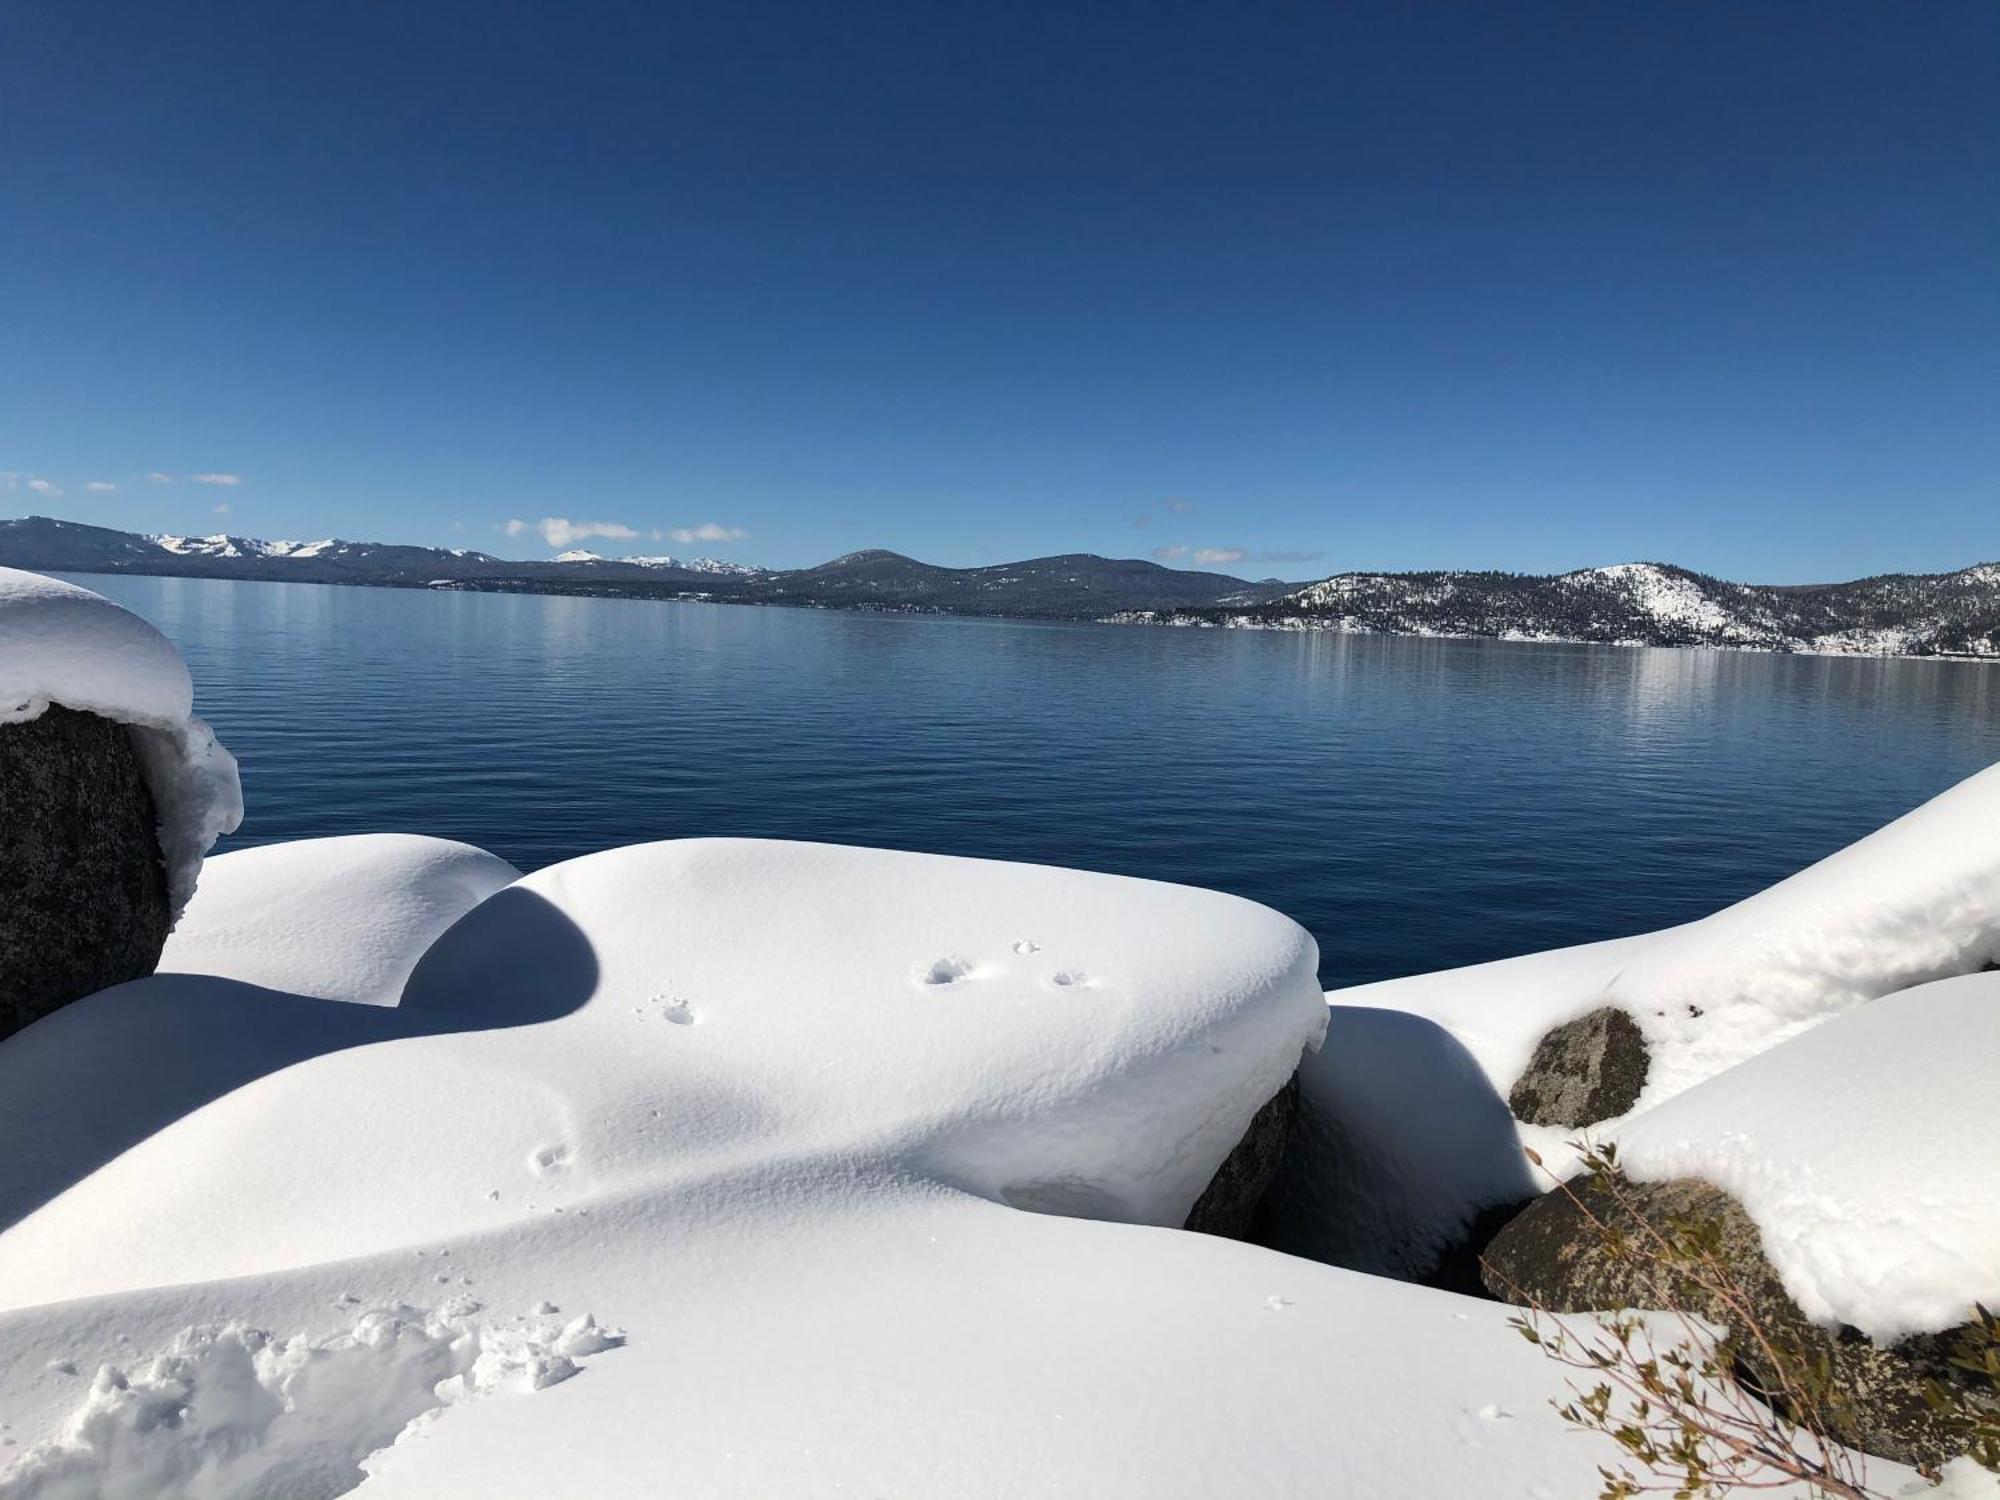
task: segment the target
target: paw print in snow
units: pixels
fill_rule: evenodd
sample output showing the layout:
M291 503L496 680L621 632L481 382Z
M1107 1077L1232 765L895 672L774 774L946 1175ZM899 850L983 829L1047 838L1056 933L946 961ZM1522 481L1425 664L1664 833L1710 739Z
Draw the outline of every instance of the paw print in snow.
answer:
M571 1154L568 1144L556 1143L541 1146L531 1152L528 1161L528 1168L535 1176L542 1176L563 1170L569 1165Z
M657 993L649 998L645 1005L634 1007L634 1014L643 1020L662 1019L676 1026L689 1026L697 1023L697 1013L688 1000L663 993Z

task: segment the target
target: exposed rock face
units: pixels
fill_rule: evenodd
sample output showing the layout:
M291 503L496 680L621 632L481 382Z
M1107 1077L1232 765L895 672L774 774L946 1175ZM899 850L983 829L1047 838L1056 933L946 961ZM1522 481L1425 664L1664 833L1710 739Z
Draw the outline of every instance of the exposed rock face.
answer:
M171 926L168 886L158 839L155 807L125 726L96 715L53 706L31 721L0 725L0 929L0 1038L80 996L152 972Z
M1184 1228L1236 1239L1249 1239L1258 1208L1282 1158L1299 1105L1300 1083L1296 1073L1255 1115L1241 1140L1222 1164L1189 1213Z
M1529 1065L1509 1094L1509 1106L1518 1120L1537 1125L1578 1128L1621 1116L1632 1109L1645 1085L1650 1063L1645 1040L1636 1023L1623 1010L1606 1006L1548 1031L1539 1042Z
M1790 1345L1829 1359L1835 1387L1848 1399L1849 1443L1869 1453L1915 1465L1940 1463L1965 1450L1965 1439L1944 1425L1924 1394L1933 1380L1984 1400L1984 1391L1949 1362L1957 1329L1879 1347L1853 1328L1826 1329L1809 1322L1791 1299L1764 1254L1757 1225L1731 1196L1703 1181L1683 1179L1662 1183L1621 1182L1615 1194L1602 1178L1572 1183L1579 1204L1558 1188L1537 1199L1503 1228L1486 1249L1484 1278L1489 1291L1504 1300L1556 1312L1611 1311L1628 1308L1673 1308L1728 1326L1730 1317L1720 1301L1668 1270L1631 1256L1613 1256L1586 1212L1644 1244L1644 1224L1666 1232L1676 1220L1717 1223L1722 1256L1767 1334L1780 1347ZM1752 1381L1766 1374L1755 1352L1745 1351L1744 1364Z

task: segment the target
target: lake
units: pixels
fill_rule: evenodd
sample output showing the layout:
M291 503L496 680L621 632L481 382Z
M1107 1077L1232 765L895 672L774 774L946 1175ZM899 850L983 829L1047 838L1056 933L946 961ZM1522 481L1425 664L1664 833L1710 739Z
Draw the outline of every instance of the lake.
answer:
M1345 985L1634 932L1692 919L1798 870L2000 757L2000 666L1490 642L892 617L771 608L127 577L75 576L159 625L190 661L200 710L242 762L247 817L228 847L355 831L407 830L472 841L527 869L622 843L700 835L787 837L1061 864L1231 890L1289 913L1317 936L1327 985Z

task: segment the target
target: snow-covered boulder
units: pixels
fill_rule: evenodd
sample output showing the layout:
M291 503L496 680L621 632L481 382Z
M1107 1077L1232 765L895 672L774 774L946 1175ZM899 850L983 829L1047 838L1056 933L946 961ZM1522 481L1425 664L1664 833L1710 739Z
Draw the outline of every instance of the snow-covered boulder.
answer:
M175 648L147 622L84 588L0 567L0 877L9 897L0 914L0 1036L79 996L150 971L167 931L187 902L206 849L241 820L236 764L192 711L192 683Z
M1861 1003L1936 979L1975 972L2000 957L2000 765L1966 779L1903 817L1782 882L1638 950L1605 989L1605 1002L1623 1008L1645 1032L1653 1065L1638 1106L1647 1107Z
M1569 1143L1583 1127L1600 1137L1722 1071L1881 996L1938 978L1977 972L2000 956L2000 765L1970 777L1897 821L1759 894L1676 929L1331 992L1330 1044L1302 1067L1303 1112L1273 1191L1286 1202L1277 1243L1341 1263L1420 1277L1459 1251L1489 1216L1537 1191L1519 1152L1529 1145L1561 1171L1575 1161ZM1510 1095L1533 1112L1525 1119L1509 1109Z
M908 1174L1029 1210L1177 1226L1326 1023L1311 936L1271 910L1211 891L1074 871L874 850L751 840L684 840L610 851L537 871L478 904L424 953L390 1013L263 1020L304 1003L225 981L165 974L95 997L20 1056L24 1099L60 1076L97 1110L154 1114L148 1093L96 1099L91 1084L129 1050L116 1036L160 1029L201 1040L202 1106L159 1127L0 1236L0 1303L15 1305L120 1288L238 1275L502 1227L594 1193L654 1191L772 1158L828 1160ZM118 1219L148 1224L143 1244L101 1232ZM451 1173L408 1170L413 1140ZM15 1087L0 1049L0 1101ZM280 944L283 924L245 923Z
M480 901L519 878L519 872L497 856L460 842L405 834L365 834L303 840L233 852L206 861L199 888L165 947L157 968L163 973L209 974L294 994L383 1006L395 1005L412 968L437 937Z
M1625 1038L1619 1050L1644 1087L1606 1094L1583 1109L1537 1116L1516 1110L1524 1122L1577 1127L1619 1118L1638 1106L1658 1103L1705 1078L1856 1005L1930 980L1977 971L2000 956L2000 766L1968 778L1900 819L1784 881L1638 950L1607 984L1590 1018L1612 1017ZM1541 1099L1559 1085L1543 1059L1573 1039L1583 1018L1565 1017L1542 1036L1534 1063L1511 1087L1516 1098ZM1570 1049L1568 1065L1578 1088L1591 1062L1590 1049Z
M1824 1356L1853 1407L1861 1447L1911 1463L1939 1463L1964 1447L1926 1398L1932 1381L1957 1386L1979 1399L1984 1389L1951 1363L1952 1346L1976 1304L2000 1305L2000 975L1983 974L1934 983L1876 1001L1726 1071L1630 1121L1617 1135L1624 1185L1599 1177L1548 1192L1507 1225L1489 1244L1487 1286L1497 1295L1559 1311L1671 1305L1726 1325L1733 1320L1721 1299L1632 1257L1614 1254L1590 1215L1644 1243L1645 1224L1664 1232L1676 1217L1719 1225L1723 1253L1766 1331Z

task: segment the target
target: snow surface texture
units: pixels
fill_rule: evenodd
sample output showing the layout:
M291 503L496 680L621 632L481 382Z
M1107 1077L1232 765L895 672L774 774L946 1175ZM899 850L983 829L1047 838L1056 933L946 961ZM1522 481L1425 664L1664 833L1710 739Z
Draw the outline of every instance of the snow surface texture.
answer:
M419 957L452 923L489 895L520 877L504 860L465 844L413 835L375 834L305 840L233 852L207 861L199 890L164 948L158 972L214 975L299 995L393 1007Z
M1311 940L1285 918L1225 896L1103 876L825 846L699 841L615 851L538 872L489 896L429 948L394 1007L340 1004L206 975L160 975L93 996L0 1043L0 1134L14 1151L0 1182L87 1126L100 1151L0 1236L0 1411L23 1444L56 1443L0 1482L24 1486L61 1461L137 1476L240 1464L247 1497L267 1464L365 1465L369 1500L509 1500L513 1496L1086 1494L1113 1497L1262 1494L1512 1500L1594 1493L1599 1452L1547 1409L1559 1372L1506 1326L1511 1310L1169 1228L1325 1024ZM441 1296L560 1318L592 1306L616 1313L632 1340L572 1381L461 1401L467 1352L405 1307L435 1306ZM216 1378L216 1411L248 1410L243 1427L138 1443L120 1414L133 1405L180 1414L180 1365L97 1392L72 1373L174 1347ZM332 1352L324 1402L285 1386L292 1349ZM609 1337L569 1324L582 1344L542 1350L572 1361ZM53 1109L67 1128L24 1141L13 1132ZM288 925L243 920L234 929L284 943ZM305 1420L287 1427L269 1401L282 1388ZM283 1344L241 1330L293 1329Z
M53 703L128 724L157 811L172 908L177 918L192 895L203 857L218 838L235 829L242 819L242 803L236 763L192 710L193 688L186 666L171 643L146 621L85 588L19 570L0 568L0 724L37 719Z
M0 1500L327 1500L357 1487L369 1454L390 1444L409 1424L431 1418L442 1408L500 1392L541 1390L577 1374L576 1359L618 1346L623 1336L585 1315L563 1325L543 1314L486 1323L477 1300L460 1296L429 1312L404 1306L368 1311L335 1336L283 1338L239 1323L184 1329L165 1352L133 1370L101 1366L57 1439L27 1451L0 1476Z
M1621 1162L1638 1181L1697 1177L1724 1188L1741 1202L1760 1228L1764 1248L1795 1301L1815 1321L1853 1325L1881 1343L1966 1322L1975 1302L2000 1307L2000 1123L1994 1075L2000 1052L2000 974L1977 974L1933 983L1879 1000L1744 1062L1627 1123L1616 1135Z

